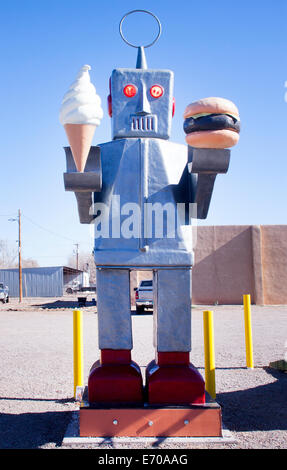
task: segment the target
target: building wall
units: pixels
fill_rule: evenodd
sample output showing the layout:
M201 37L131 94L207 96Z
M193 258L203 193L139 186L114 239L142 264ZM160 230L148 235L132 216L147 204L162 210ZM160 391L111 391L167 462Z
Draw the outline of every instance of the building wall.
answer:
M223 304L243 304L243 294L250 294L252 303L262 305L287 304L287 225L254 225L250 226L197 226L197 240L195 248L195 261L192 271L192 300L193 304L211 305L216 303ZM131 284L131 298L134 303L134 294L133 287L137 286L142 279L151 278L152 274L150 271L138 271L132 273Z
M63 296L63 267L44 267L42 268L22 268L22 287L23 297L46 297ZM0 282L2 282L9 287L9 297L19 297L19 273L18 269L0 269Z
M264 304L283 304L287 305L287 225L261 226L262 250L263 286Z
M223 304L242 304L242 294L250 294L252 303L263 305L287 304L287 225L263 225L259 226L198 226L197 244L195 250L195 263L193 269L193 304L212 304L216 302Z
M192 302L195 304L213 304L218 302L220 304L237 304L242 303L242 298L243 294L250 294L253 300L255 296L255 285L253 271L252 227L248 226L199 226L197 233L197 242L195 248L195 261L192 273Z

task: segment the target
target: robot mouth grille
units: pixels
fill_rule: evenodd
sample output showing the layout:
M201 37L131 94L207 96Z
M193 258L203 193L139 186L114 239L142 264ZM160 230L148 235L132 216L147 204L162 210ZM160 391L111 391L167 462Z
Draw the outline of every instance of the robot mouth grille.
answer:
M157 121L156 116L153 115L141 116L136 115L131 117L131 131L150 132L156 132L157 130Z

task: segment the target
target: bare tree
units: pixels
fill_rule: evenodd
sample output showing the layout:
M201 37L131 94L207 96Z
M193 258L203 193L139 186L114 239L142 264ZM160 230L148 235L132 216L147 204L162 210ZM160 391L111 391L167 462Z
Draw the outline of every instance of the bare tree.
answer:
M18 263L18 250L16 245L15 248L11 248L6 240L0 240L0 267L3 268L13 268L17 267Z
M79 270L90 273L89 274L90 284L95 284L96 282L96 268L93 255L92 253L84 252L80 252L78 256L79 264ZM69 267L77 268L77 259L75 254L73 252L68 258L67 262Z
M18 266L18 248L16 245L14 249L11 245L10 247L8 241L4 240L0 240L0 268L17 268ZM37 261L31 258L26 259L22 257L22 266L23 268L28 267L39 267L39 265Z
M39 267L39 265L37 261L31 258L26 258L28 259L22 259L22 267L25 268L35 267Z

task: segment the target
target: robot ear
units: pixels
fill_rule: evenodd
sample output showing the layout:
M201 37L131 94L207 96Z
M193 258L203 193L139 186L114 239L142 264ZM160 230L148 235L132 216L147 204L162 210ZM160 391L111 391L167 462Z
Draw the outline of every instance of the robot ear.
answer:
M112 116L112 98L110 93L107 98L108 108L108 113L111 118Z
M172 117L174 117L175 111L175 99L173 96L172 109Z

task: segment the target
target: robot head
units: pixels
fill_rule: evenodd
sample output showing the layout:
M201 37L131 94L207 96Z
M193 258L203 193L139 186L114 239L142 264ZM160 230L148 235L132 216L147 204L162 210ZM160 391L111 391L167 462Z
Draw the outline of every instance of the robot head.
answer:
M108 97L109 109L109 113L112 119L112 139L132 137L148 137L166 139L170 138L171 126L171 122L174 111L173 86L173 72L166 70L152 70L143 68L129 69L122 68L113 70L110 81L110 96Z
M166 70L148 70L145 55L145 48L152 46L158 39L161 33L161 25L159 19L151 12L144 10L133 10L125 15L121 20L120 25L120 34L122 38L129 46L136 47L138 51L137 61L135 69L128 69L122 68L113 70L110 81L110 94L108 97L108 102L109 114L112 119L112 138L149 137L154 138L169 139L171 130L171 122L174 112L175 104L173 96L173 72ZM126 17L134 13L145 13L151 16L156 20L158 27L158 33L156 37L150 44L138 46L131 43L124 37L122 30L122 24Z

